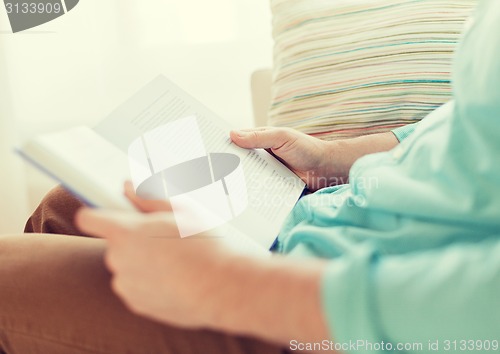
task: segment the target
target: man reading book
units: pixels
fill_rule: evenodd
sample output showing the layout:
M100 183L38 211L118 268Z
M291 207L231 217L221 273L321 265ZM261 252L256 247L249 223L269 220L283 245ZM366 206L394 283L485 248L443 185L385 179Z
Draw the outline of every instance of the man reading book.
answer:
M139 199L128 184L124 193L143 213L127 213L81 208L78 202L60 189L48 196L27 224L27 231L94 236L90 238L53 235L4 237L0 239L0 351L7 353L281 353L302 350L360 352L378 350L421 352L459 350L463 340L469 351L498 352L500 320L500 131L499 127L500 109L500 1L482 0L475 21L458 49L453 76L454 99L417 124L388 133L328 143L288 130L269 128L232 132L231 138L240 147L269 149L318 192L302 198L281 230L275 257L263 258L233 252L216 238L180 238L168 203ZM330 186L332 182L345 180L346 184Z

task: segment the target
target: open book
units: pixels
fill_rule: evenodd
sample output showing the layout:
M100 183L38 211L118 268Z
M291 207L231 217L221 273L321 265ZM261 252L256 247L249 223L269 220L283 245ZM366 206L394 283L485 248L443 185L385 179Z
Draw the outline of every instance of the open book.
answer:
M24 144L18 151L24 158L55 179L83 201L92 206L125 210L135 210L123 194L123 181L131 180L139 195L151 199L168 198L172 205L181 236L190 236L210 229L216 235L234 240L247 246L254 245L267 250L271 248L286 217L302 194L305 186L301 180L272 155L262 150L247 150L237 147L229 138L230 126L216 115L164 77L159 76L116 110L95 128L81 127L37 137Z

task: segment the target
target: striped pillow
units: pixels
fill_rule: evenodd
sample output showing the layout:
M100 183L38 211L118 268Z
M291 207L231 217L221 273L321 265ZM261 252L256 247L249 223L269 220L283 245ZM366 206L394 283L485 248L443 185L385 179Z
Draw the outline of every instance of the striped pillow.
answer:
M419 120L451 98L450 76L452 56L465 21L477 3L476 0L271 0L275 41L272 104L269 115L269 125L291 127L327 140L387 131Z

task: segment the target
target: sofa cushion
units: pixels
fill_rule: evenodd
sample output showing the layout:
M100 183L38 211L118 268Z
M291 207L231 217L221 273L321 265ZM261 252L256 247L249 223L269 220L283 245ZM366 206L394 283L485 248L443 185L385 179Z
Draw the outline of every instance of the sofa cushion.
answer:
M451 98L450 76L452 57L464 23L477 3L475 0L271 0L273 16L273 35L275 39L272 101L269 116L269 125L291 127L327 140L387 131L419 120Z

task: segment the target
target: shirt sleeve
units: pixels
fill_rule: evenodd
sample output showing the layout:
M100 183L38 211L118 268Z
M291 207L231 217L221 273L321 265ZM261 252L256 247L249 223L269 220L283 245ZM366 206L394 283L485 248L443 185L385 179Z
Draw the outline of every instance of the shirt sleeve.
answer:
M422 253L380 257L366 248L331 263L323 278L323 305L334 342L344 346L343 352L364 353L375 352L373 345L385 343L387 351L432 352L428 346L437 344L440 352L456 350L460 352L460 346L471 345L462 351L484 352L488 344L493 351L498 352L500 320L500 239L494 239L475 244L462 244ZM412 345L404 350L398 349L398 345ZM362 346L352 346L355 342ZM496 349L491 348L496 343Z
M392 133L395 135L399 142L401 142L411 135L414 131L418 124L418 123L419 122L407 125L392 130Z

